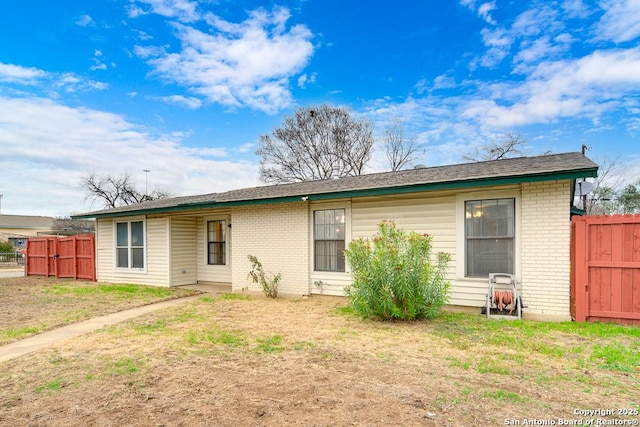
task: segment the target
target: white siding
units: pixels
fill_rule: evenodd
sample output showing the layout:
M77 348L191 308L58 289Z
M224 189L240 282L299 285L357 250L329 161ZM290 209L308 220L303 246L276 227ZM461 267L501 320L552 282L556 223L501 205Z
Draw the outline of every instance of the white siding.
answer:
M417 195L395 199L389 198L380 200L368 199L354 199L352 206L352 234L354 239L361 237L369 237L377 233L378 225L384 220L393 220L399 227L409 231L414 231L422 234L427 233L433 236L433 252L443 251L451 253L455 251L455 194L444 195L430 197Z
M169 227L167 218L146 218L145 223L145 229L146 245L145 249L146 257L145 261L146 267L144 271L127 271L115 268L114 255L114 219L98 219L96 226L98 231L98 238L96 243L98 260L97 267L97 280L102 282L142 284L160 286L169 286Z
M170 247L171 253L171 286L177 286L195 283L197 280L197 264L196 260L197 256L197 219L194 217L178 217L171 219L171 243Z
M309 232L308 204L303 202L295 203L250 206L233 208L232 213L233 222L232 285L235 292L247 287L252 291L261 292L261 288L253 284L246 278L252 267L246 257L250 254L256 256L266 271L283 274L278 291L283 295L299 296L309 293L309 253L310 249Z
M197 227L197 259L198 273L197 278L198 282L206 282L231 283L232 279L232 255L233 251L232 236L235 226L232 222L230 211L217 211L208 216L198 218ZM209 265L207 258L208 249L207 246L207 220L218 220L221 219L232 225L226 229L226 265Z
M96 255L97 259L96 264L96 279L100 282L108 282L114 267L114 238L113 221L109 219L96 219Z
M169 265L170 267L169 258L170 241L169 234L169 218L163 217L157 218L149 218L147 222L147 270L145 284L161 286L170 286Z
M438 192L426 194L413 194L401 197L389 197L382 199L354 199L352 206L352 230L353 240L362 237L371 237L377 232L379 223L385 220L392 220L401 228L407 231L414 231L422 234L427 233L433 237L432 244L432 252L434 256L440 251L452 254L452 258L447 273L447 278L452 284L450 304L459 305L466 305L469 292L476 293L476 290L463 283L455 283L455 276L457 256L456 245L456 200L454 192Z

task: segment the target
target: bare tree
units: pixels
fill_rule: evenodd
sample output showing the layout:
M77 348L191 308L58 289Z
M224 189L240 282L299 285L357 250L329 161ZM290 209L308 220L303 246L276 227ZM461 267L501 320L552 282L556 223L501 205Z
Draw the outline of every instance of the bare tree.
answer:
M406 137L404 124L399 118L393 118L387 126L382 137L386 156L389 162L390 171L397 171L403 169L418 158L418 156L424 154L424 150L416 143L416 136Z
M255 153L261 157L260 166L260 180L267 183L287 183L361 175L371 157L374 141L373 134L373 125L368 120L354 118L348 109L323 104L319 106L301 107L295 111L293 116L284 118L283 125L273 130L271 134L261 135L259 139L259 147Z
M66 235L68 236L82 234L90 234L95 232L95 221L86 219L73 219L69 217L56 217L54 220L52 230L59 235Z
M612 158L605 157L601 160L597 162L599 166L598 171L598 175L593 182L593 190L588 194L582 197L575 205L582 207L589 215L609 214L617 212L617 197L625 182L626 171L620 160L619 156ZM583 145L583 153L586 153L587 147Z
M468 161L479 161L498 160L507 158L520 156L524 154L522 150L526 144L526 142L520 134L515 134L511 132L507 132L502 139L496 142L491 142L484 145L479 149L477 147L471 152L466 153L462 158Z
M138 191L135 183L128 173L121 175L106 175L102 176L91 173L81 178L80 183L87 195L87 198L96 201L101 201L105 208L111 208L169 197L172 195L167 190L155 189L150 193L142 192Z

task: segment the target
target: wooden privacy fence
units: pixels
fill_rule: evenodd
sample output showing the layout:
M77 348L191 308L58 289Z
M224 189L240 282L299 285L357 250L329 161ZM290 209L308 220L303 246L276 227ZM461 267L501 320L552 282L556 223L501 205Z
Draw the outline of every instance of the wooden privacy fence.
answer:
M70 278L96 281L95 264L95 235L77 235L62 238L53 237L31 238L27 239L26 264L26 275L33 275L54 276L60 278Z
M614 215L612 216L573 216L572 223L571 258L572 267L571 274L571 311L576 321L598 321L640 325L640 215Z

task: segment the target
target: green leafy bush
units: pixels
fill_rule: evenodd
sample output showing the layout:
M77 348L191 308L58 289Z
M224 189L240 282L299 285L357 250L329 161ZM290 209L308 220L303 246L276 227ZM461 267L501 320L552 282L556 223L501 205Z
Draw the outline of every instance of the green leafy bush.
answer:
M0 253L12 253L14 252L14 248L12 244L8 241L0 241Z
M248 255L248 258L252 265L252 269L247 276L251 278L252 282L260 285L265 295L272 298L277 298L278 292L278 285L281 279L281 274L266 273L261 264L256 257L252 255Z
M447 302L450 283L445 280L445 271L451 255L442 252L438 253L434 262L431 255L432 237L426 234L422 235L415 232L406 232L396 227L395 222L385 221L380 224L378 233L370 239L358 239L350 243L345 255L352 271L353 283L347 289L347 294L354 309L365 318L373 316L386 320L414 320L435 317Z

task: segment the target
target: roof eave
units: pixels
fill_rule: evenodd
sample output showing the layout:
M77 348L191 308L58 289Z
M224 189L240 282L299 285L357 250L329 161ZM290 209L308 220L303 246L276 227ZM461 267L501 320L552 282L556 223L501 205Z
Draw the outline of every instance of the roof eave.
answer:
M431 183L406 185L354 190L341 191L312 194L301 193L296 195L270 198L241 200L222 202L210 201L206 202L188 203L164 207L99 213L101 214L91 213L71 216L75 219L107 218L175 212L201 209L253 205L299 202L303 196L310 201L318 201L336 199L366 197L440 190L451 190L463 188L517 184L531 182L584 178L597 176L598 167L588 168L568 171L536 173L504 177L489 177Z

